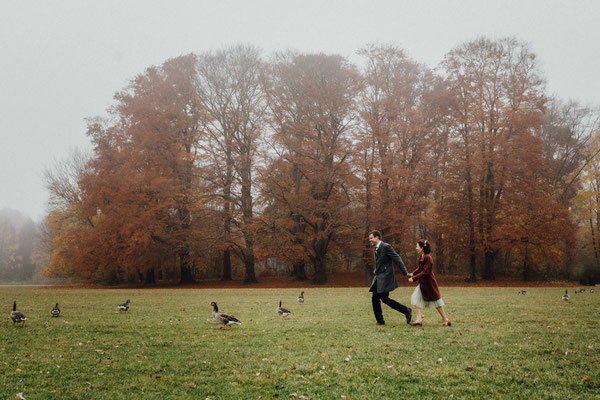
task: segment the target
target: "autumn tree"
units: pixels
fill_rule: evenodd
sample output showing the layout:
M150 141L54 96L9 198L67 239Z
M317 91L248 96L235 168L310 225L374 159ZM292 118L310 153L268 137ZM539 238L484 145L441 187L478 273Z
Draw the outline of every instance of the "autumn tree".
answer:
M195 172L196 144L200 133L198 101L193 82L195 71L195 56L189 55L169 60L159 67L148 68L145 73L135 78L127 88L116 95L117 103L114 109L114 123L105 126L95 123L90 125L89 134L94 145L95 157L90 163L90 172L81 180L84 191L84 213L94 226L87 242L88 261L106 269L122 268L125 272L143 274L145 282L152 283L157 265L170 256L177 257L182 283L193 281L192 270L192 247L195 242L193 226L194 214L202 209L201 193L194 180Z
M48 203L50 210L43 223L45 228L43 232L45 244L44 249L48 252L46 265L42 272L46 277L54 277L73 278L78 277L89 278L93 272L83 270L82 266L75 261L75 254L78 247L77 240L86 230L92 226L91 221L83 217L81 180L85 175L92 155L81 150L75 149L63 160L59 160L51 167L44 170L44 181L49 194L49 199ZM39 254L43 258L47 257Z
M501 243L506 242L506 229L502 216L519 204L513 194L520 190L526 191L522 198L539 191L540 180L530 180L531 185L518 186L512 178L531 170L519 168L516 159L536 160L532 165L540 165L542 161L538 146L533 136L542 124L546 100L544 93L544 82L537 69L536 57L526 45L511 38L493 41L482 38L453 49L444 59L443 66L450 87L456 99L452 107L455 123L453 135L458 150L454 170L465 182L456 188L464 193L459 197L466 201L465 215L469 234L469 245L468 252L471 257L471 278L474 279L473 237L477 236L478 247L483 253L484 264L483 279L496 279L494 259L502 248ZM539 216L544 213L538 209L532 209L533 214ZM538 229L549 229L548 224L541 224Z
M356 115L355 99L360 83L359 72L342 57L319 54L286 54L275 61L271 73L271 82L267 92L272 117L274 156L264 175L265 195L271 198L272 207L282 210L274 224L287 227L282 236L289 239L287 248L303 250L314 269L313 282L324 283L327 279L326 257L331 243L344 227L344 211L352 202L348 192L354 184L349 161L351 150L351 135Z
M255 249L254 198L253 179L257 161L259 140L263 134L266 105L262 84L264 65L258 48L247 46L238 46L212 53L199 55L195 78L195 85L202 108L206 111L202 120L202 129L207 135L201 143L204 160L202 172L203 179L209 182L215 196L221 200L223 228L223 280L231 280L231 266L230 253L232 248L244 263L245 283L255 283Z
M361 180L361 202L364 206L363 236L365 240L363 255L367 272L371 270L372 253L365 235L372 229L378 229L399 243L410 234L411 242L415 235L410 233L412 227L419 223L418 215L426 208L426 200L433 188L429 167L437 164L430 161L432 147L438 139L436 116L429 107L435 79L431 71L408 58L402 49L392 46L369 45L358 52L364 59L363 79L364 85L360 93L359 105L361 121L361 128L355 138L356 153L353 158L357 174Z

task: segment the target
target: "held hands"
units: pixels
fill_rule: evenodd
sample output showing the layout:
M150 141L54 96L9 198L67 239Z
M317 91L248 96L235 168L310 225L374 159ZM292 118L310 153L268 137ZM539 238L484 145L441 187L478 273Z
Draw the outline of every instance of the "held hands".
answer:
M412 277L411 276L408 280L409 282L413 282L414 281Z
M407 276L409 277L413 277L413 273L408 273Z

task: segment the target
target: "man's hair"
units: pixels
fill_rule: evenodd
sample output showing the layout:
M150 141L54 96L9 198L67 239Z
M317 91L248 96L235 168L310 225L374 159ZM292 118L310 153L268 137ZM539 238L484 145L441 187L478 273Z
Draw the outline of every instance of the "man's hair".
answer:
M372 234L374 237L378 237L380 241L381 239L382 241L382 235L380 231L376 230L373 230L369 232L369 236L370 235Z

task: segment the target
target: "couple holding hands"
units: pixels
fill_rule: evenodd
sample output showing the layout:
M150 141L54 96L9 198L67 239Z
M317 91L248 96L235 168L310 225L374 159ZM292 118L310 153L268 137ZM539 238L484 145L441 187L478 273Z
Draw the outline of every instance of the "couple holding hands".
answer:
M451 326L451 322L447 317L443 309L444 303L441 297L436 279L433 273L433 261L430 255L431 250L430 245L426 240L419 240L416 246L419 256L417 269L412 273L408 273L406 268L401 258L390 244L383 242L381 232L374 230L369 233L369 241L374 247L375 268L374 272L375 276L369 290L372 294L372 301L373 311L378 325L385 325L382 312L381 302L402 313L406 316L406 322L413 326L422 326L422 307L436 307L443 320L443 326ZM397 288L398 284L395 277L393 263L398 266L403 275L409 276L408 282L419 282L411 297L411 303L416 309L416 320L412 323L412 309L400 304L389 297L389 292Z

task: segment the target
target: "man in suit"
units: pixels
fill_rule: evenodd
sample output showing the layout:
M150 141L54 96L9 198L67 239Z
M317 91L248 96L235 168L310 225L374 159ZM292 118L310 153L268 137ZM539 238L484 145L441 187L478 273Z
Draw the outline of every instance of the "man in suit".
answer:
M403 275L408 275L407 270L401 258L396 252L391 245L382 241L382 237L380 231L374 230L369 233L369 241L374 247L374 255L375 261L374 278L369 291L372 292L372 305L374 314L378 325L385 325L382 312L381 302L405 315L407 324L411 322L412 314L412 309L405 306L393 300L389 296L389 292L397 288L398 284L395 277L394 264L398 266Z

